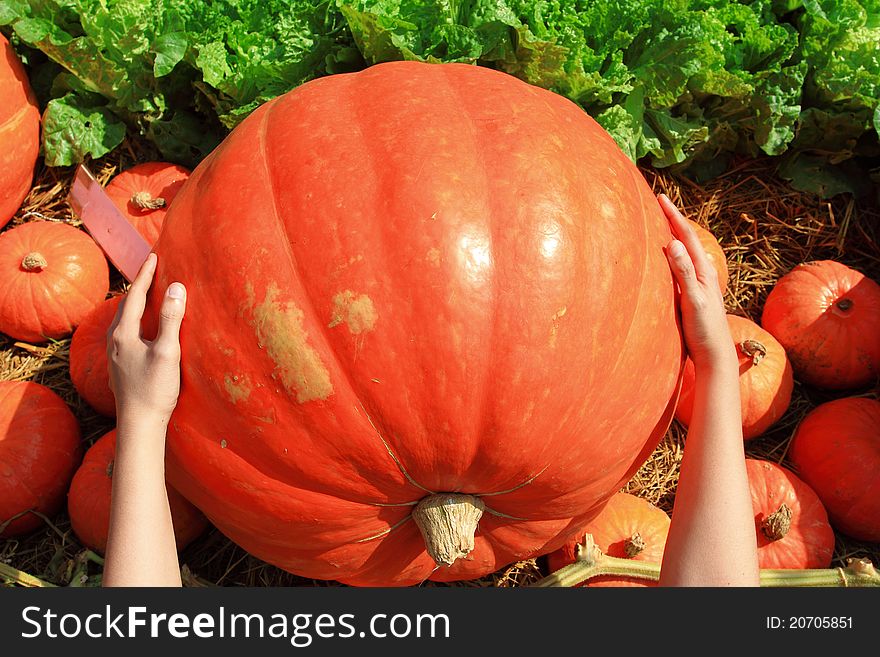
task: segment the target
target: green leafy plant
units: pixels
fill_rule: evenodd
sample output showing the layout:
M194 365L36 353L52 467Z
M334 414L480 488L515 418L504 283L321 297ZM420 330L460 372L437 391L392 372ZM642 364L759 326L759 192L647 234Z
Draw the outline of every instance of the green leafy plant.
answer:
M880 0L219 0L211 3L189 0L0 0L0 24L44 58L43 86L47 128L43 146L48 164L67 164L102 155L120 143L127 126L154 141L165 158L191 167L256 106L310 79L390 60L465 62L497 68L572 99L597 119L632 159L676 169L702 181L725 171L735 154L780 156L780 171L797 188L829 196L842 192L869 194L880 179L880 59L875 55L880 37Z

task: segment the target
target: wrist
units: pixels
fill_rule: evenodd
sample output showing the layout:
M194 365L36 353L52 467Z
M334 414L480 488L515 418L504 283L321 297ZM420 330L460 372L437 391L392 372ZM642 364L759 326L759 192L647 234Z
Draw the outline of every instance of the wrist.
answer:
M173 410L163 410L141 404L133 403L129 404L123 403L117 403L117 426L124 425L136 425L149 427L154 426L159 426L166 427L170 420Z
M127 450L129 444L134 445L139 452L144 451L155 452L164 454L165 443L168 419L164 414L155 412L141 412L137 413L120 409L117 419L117 424L116 428L118 445L125 445Z
M732 343L723 344L713 349L707 349L699 352L691 353L689 355L694 364L695 370L703 374L724 373L732 371L736 372L738 378L739 370L739 360L736 348Z

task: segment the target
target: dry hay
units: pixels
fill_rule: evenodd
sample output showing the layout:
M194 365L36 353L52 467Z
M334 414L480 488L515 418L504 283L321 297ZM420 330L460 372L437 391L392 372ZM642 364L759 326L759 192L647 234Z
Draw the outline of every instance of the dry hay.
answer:
M817 259L836 259L880 281L878 238L880 211L875 207L860 207L845 197L828 202L794 190L775 176L772 160L744 160L726 174L701 186L650 168L641 169L655 193L665 192L687 216L710 229L720 242L729 260L730 278L725 299L729 312L759 320L763 300L778 278L800 262ZM79 545L65 512L52 519L46 518L44 528L24 537L0 541L0 562L58 585L90 585L99 582L100 560ZM301 578L260 561L212 529L180 553L185 586L332 586L336 583ZM69 338L38 347L0 337L0 380L32 380L52 388L69 404L80 422L85 447L113 427L113 420L97 415L74 391L67 369ZM624 488L671 513L686 431L674 421L654 453ZM33 190L10 225L40 219L80 225L65 201L74 169L41 167ZM747 455L788 465L785 452L799 420L817 404L837 396L796 385L791 405L783 418L764 435L745 444ZM528 585L548 574L545 557L515 563L481 579L452 585L472 587L511 587ZM146 144L127 141L120 149L89 165L102 183L135 163L159 158ZM867 557L880 565L880 545L861 543L838 534L833 566L844 565L847 557ZM115 271L111 279L111 291L123 291L125 283ZM847 393L877 396L877 390L863 390ZM426 581L423 586L446 586Z
M813 260L837 260L880 282L880 209L875 205L858 205L852 198L840 197L828 201L794 190L776 175L772 159L742 160L725 174L701 186L685 179L671 177L660 171L642 169L655 193L666 193L685 215L710 230L719 241L727 257L730 276L724 302L729 313L749 318L759 324L764 301L777 280L798 264ZM845 396L861 395L879 398L880 386L834 393L805 386L796 381L790 405L781 419L760 437L744 443L747 457L772 461L793 469L787 458L789 443L802 418L820 403ZM675 421L658 448L624 490L647 499L671 513L686 430ZM845 566L848 557L866 557L880 565L880 545L860 542L836 532L836 546L832 566Z

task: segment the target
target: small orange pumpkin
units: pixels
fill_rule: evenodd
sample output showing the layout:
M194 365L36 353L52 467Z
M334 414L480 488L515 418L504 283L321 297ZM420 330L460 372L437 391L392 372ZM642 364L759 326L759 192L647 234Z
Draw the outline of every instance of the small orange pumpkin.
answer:
M710 262L717 273L718 281L722 294L726 291L729 278L729 272L727 264L726 256L720 244L711 231L703 227L695 221L687 220L696 233L703 247Z
M796 569L827 568L831 564L835 541L833 530L829 523L827 513L818 496L809 486L788 469L768 461L746 458L746 465L755 517L759 562L760 567L769 569L782 568Z
M169 206L178 192L190 175L190 171L184 167L164 162L147 162L130 168L114 177L104 189L114 203L144 238L152 245L157 240Z
M13 216L30 190L36 161L39 154L40 114L37 102L29 83L24 67L6 37L0 34L0 117L0 227L4 226Z
M760 322L785 348L799 381L822 388L836 390L856 388L871 383L880 375L880 285L861 273L836 261L825 260L802 263L778 280L767 297Z
M115 459L116 429L99 438L88 450L81 465L73 477L68 494L68 510L73 530L83 545L103 555L106 549L109 527L113 469ZM209 525L204 515L172 487L166 486L177 549L181 550L203 533Z
M849 397L826 402L813 409L800 423L791 442L788 455L799 476L816 492L827 510L832 526L841 532L856 539L880 543L880 455L880 401L861 397Z
M793 379L792 370L782 346L766 331L749 319L728 314L727 319L730 332L737 351L740 365L740 390L743 436L744 440L750 440L760 435L783 416L789 405L793 389ZM681 395L674 416L687 427L692 419L695 376L693 361L688 357L684 370Z
M86 402L99 413L112 417L116 416L115 398L109 386L109 376L107 354L107 333L123 296L113 296L96 307L81 323L74 332L71 342L69 352L70 377L75 389Z
M44 221L24 223L0 234L0 277L4 282L4 299L0 307L0 331L16 339L37 343L69 336L78 324L105 298L109 289L109 269L103 252L86 233L67 224Z
M44 521L29 511L34 510L50 517L60 510L71 479L81 459L80 432L76 418L63 400L49 388L33 382L0 381L0 538L25 534L37 529Z
M646 500L631 494L622 492L613 495L602 511L575 538L547 556L549 569L554 572L576 560L577 544L582 541L584 534L591 534L598 548L606 555L619 558L625 558L661 564L671 519L666 513ZM583 583L587 586L656 586L656 582L634 578L611 576L600 576Z

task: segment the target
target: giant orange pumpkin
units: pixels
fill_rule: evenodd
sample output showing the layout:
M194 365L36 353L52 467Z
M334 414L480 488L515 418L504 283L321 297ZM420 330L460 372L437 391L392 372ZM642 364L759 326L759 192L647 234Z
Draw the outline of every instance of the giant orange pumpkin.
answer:
M310 82L254 111L195 171L173 202L157 244L158 272L149 311L155 318L164 288L176 279L189 286L188 305L182 333L182 392L169 428L167 470L170 483L198 506L223 533L261 559L301 575L359 585L399 585L479 577L515 560L551 552L595 514L653 450L672 418L683 357L673 281L663 249L672 238L668 223L646 181L605 132L574 103L505 74L480 67L397 62Z
M63 400L49 388L33 382L0 381L0 538L28 533L39 527L44 522L34 511L50 516L55 514L63 504L69 483L81 459L80 432L76 418Z
M0 34L0 117L0 227L4 226L15 213L30 190L34 167L39 151L40 113L36 99L32 91L24 68L6 37Z

